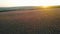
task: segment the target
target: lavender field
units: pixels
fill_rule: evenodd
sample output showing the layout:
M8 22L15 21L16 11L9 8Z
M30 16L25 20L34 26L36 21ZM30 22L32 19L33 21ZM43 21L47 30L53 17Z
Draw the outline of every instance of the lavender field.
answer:
M60 34L60 8L54 8L52 9L43 9L37 10L39 9L35 10L31 10L19 11L14 11L4 12L0 12L0 34Z

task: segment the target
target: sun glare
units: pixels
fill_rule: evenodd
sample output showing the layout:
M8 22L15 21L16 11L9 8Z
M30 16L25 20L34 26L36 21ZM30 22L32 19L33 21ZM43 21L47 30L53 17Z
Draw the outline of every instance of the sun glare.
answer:
M42 8L49 8L51 6L42 6Z

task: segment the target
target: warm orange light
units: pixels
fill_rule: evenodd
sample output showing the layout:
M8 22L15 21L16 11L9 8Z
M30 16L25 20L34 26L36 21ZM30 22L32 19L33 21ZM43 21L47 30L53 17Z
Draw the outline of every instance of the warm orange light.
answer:
M42 8L49 8L51 6L42 6Z

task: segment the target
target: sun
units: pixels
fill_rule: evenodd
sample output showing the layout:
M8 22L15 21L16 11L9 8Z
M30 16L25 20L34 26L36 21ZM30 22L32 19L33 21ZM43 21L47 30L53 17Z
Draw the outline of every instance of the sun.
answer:
M46 9L51 8L51 6L45 5L41 6L36 6L36 8L40 10L42 7L42 9Z
M45 5L47 6L42 6L42 8L49 8L51 6Z

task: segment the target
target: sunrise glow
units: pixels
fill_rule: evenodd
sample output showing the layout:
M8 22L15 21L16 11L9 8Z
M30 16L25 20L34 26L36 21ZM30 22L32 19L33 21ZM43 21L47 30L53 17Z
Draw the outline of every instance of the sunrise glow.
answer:
M42 6L42 8L49 8L51 6Z

